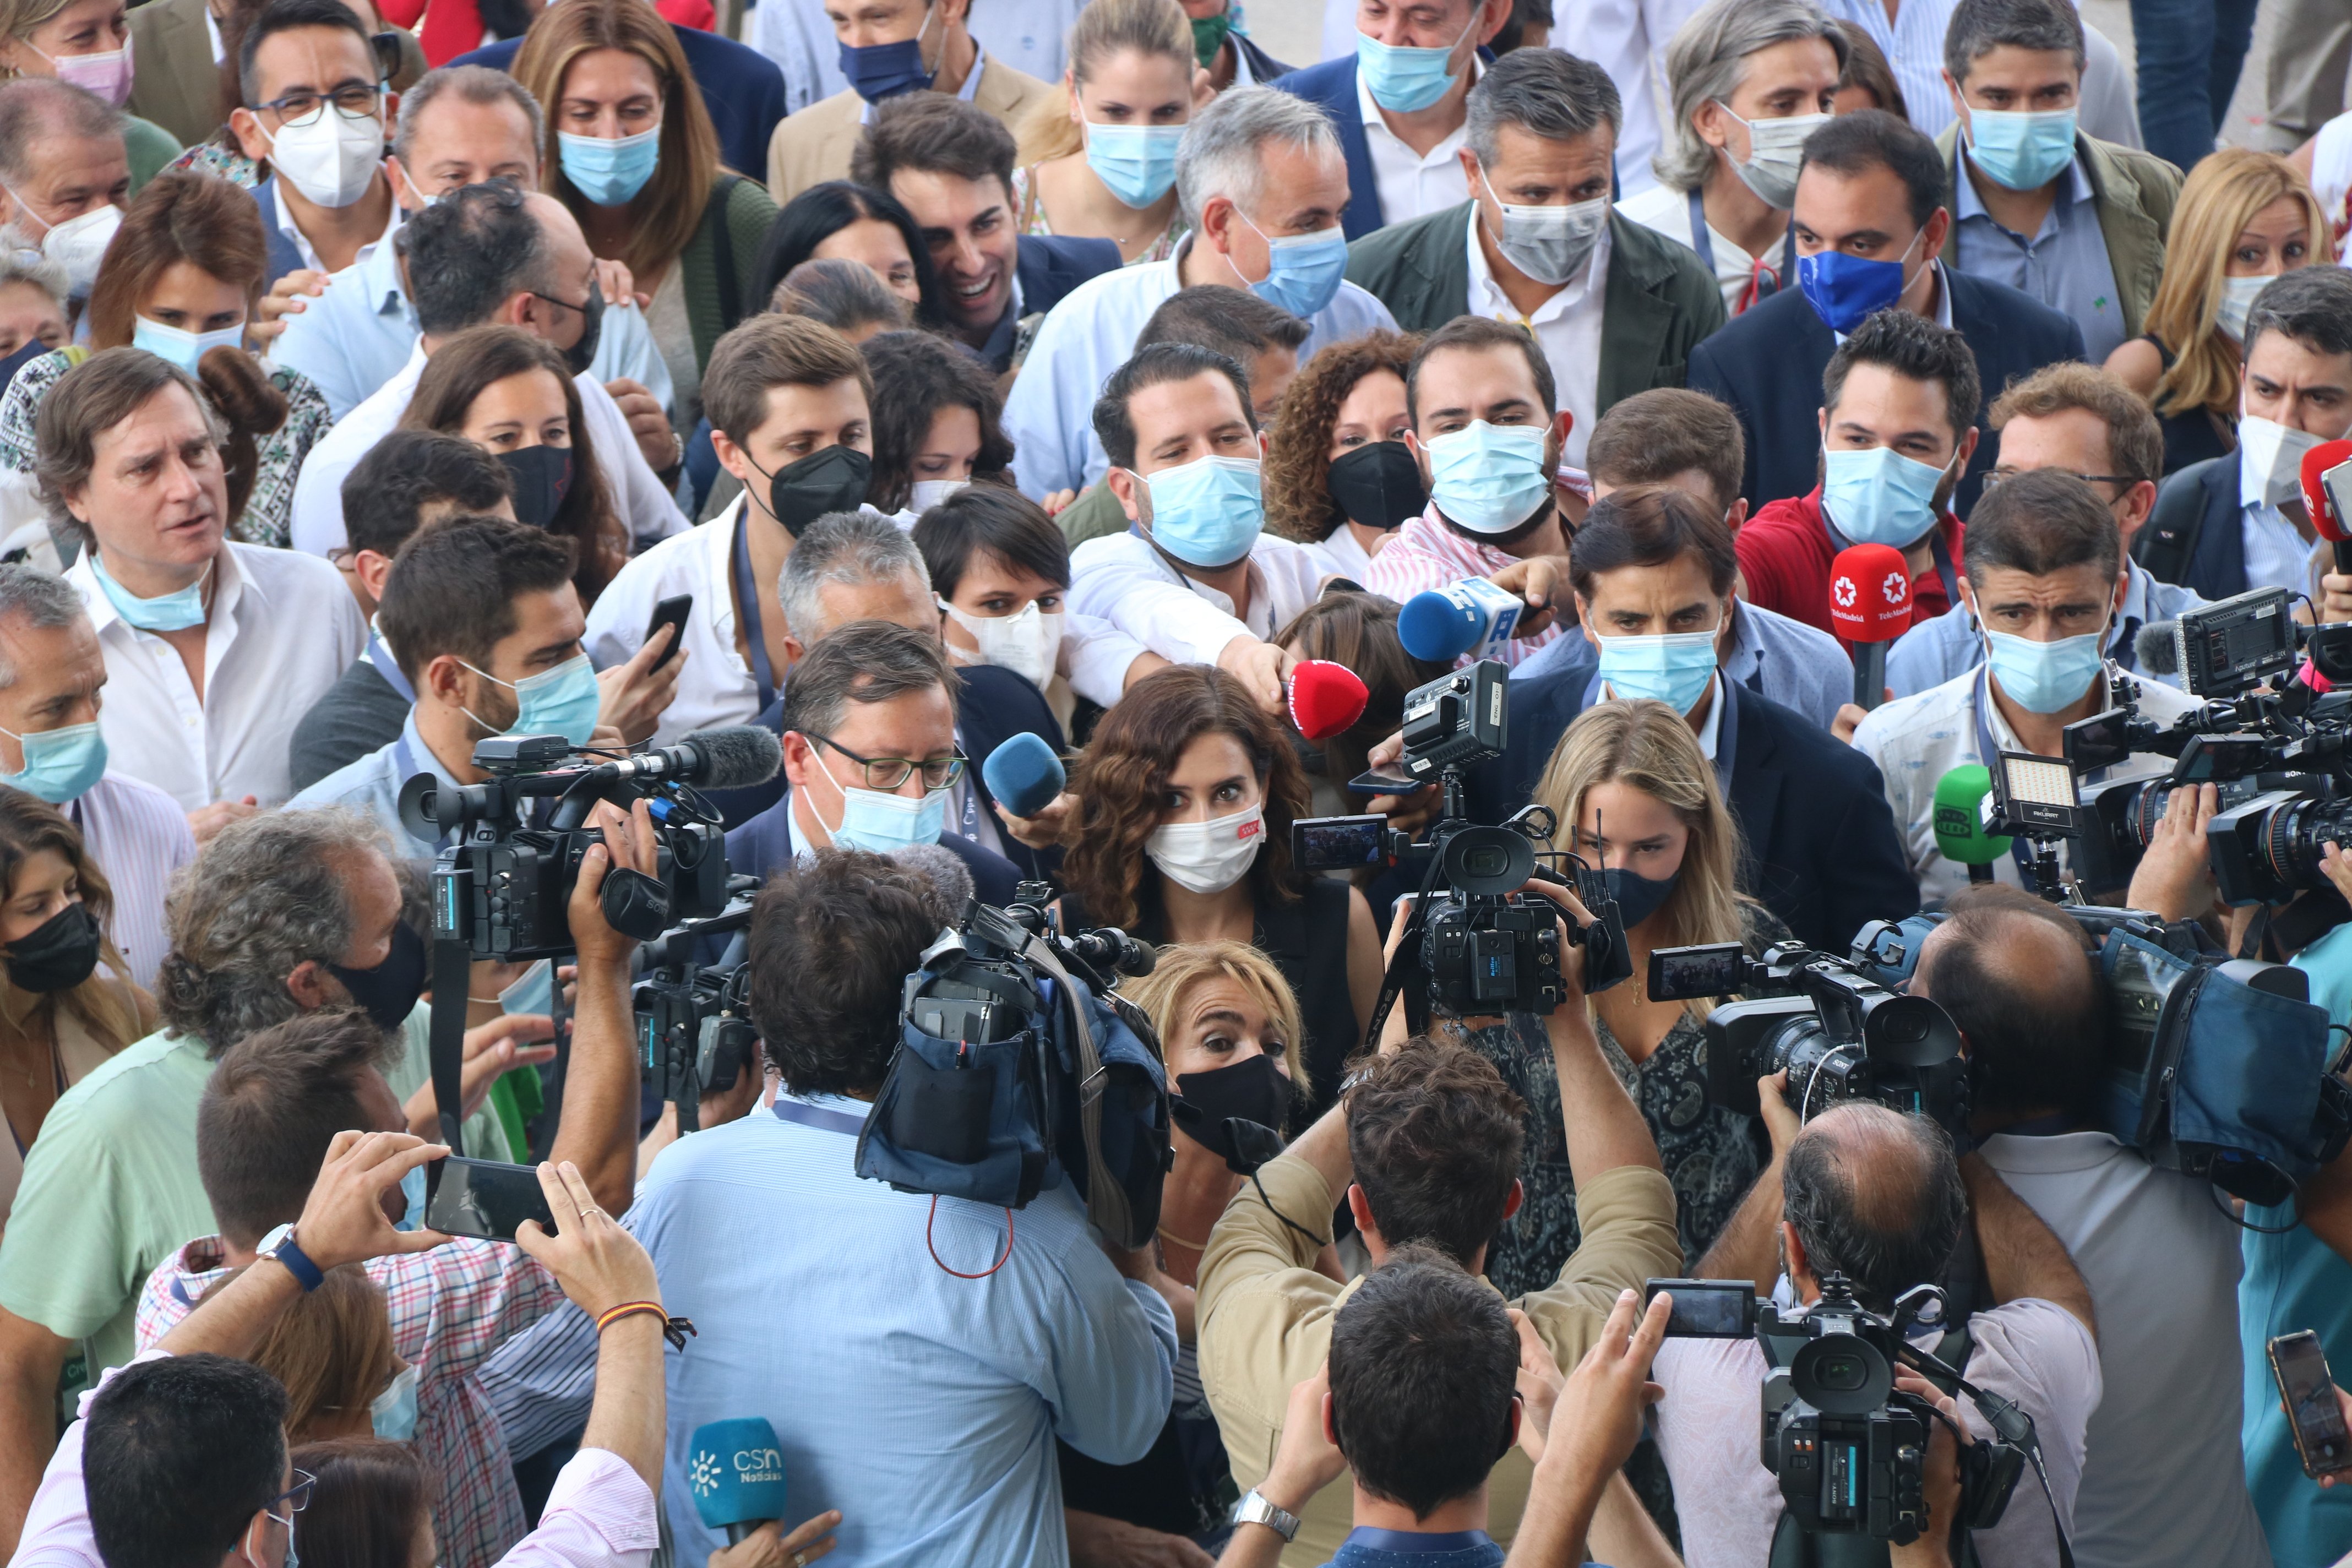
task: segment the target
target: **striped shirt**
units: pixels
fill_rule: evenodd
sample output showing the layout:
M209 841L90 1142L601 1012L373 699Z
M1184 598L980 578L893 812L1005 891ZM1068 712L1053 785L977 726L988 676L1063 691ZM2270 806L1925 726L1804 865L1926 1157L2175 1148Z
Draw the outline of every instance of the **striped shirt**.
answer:
M1517 563L1519 559L1495 546L1469 539L1440 520L1433 505L1423 515L1407 520L1370 563L1363 579L1366 589L1402 604L1422 592L1442 588L1467 577L1485 577ZM1507 666L1515 666L1561 636L1564 625L1557 621L1539 634L1508 643L1498 656Z
M498 1419L472 1375L496 1347L564 1301L554 1278L511 1246L459 1238L428 1252L373 1258L364 1266L384 1293L396 1353L418 1368L416 1450L440 1479L433 1522L446 1568L489 1568L530 1530ZM226 1273L218 1237L193 1240L151 1275L137 1304L138 1345L147 1350L179 1322Z
M154 975L171 946L163 906L173 872L195 858L195 846L188 823L177 802L157 787L119 773L110 773L66 809L79 829L85 847L110 883L114 902L108 932L130 965L131 978L152 990Z
M1942 78L1944 39L1958 0L1904 0L1891 23L1885 0L1821 0L1822 7L1831 16L1864 30L1886 58L1903 96L1910 122L1926 135L1935 138L1958 117Z

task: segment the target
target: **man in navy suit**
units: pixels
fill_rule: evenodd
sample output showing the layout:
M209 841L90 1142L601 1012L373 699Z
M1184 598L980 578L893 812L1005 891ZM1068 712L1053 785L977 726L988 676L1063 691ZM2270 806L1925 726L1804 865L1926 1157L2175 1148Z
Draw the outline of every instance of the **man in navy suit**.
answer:
M985 903L1009 903L1021 874L1009 860L944 827L949 803L968 765L957 750L954 675L938 635L884 622L861 620L817 641L792 669L782 714L785 796L726 836L730 870L766 877L790 867L803 852L830 846L887 853L917 843L936 843L956 854L972 873L976 895Z
M1079 283L1123 265L1119 247L1112 240L1022 235L1011 184L1017 143L1000 121L974 104L941 93L908 93L877 105L852 156L852 178L860 185L889 191L912 215L932 258L954 333L1003 373L1011 369L1019 321L1048 311Z
M1557 745L1575 718L1597 701L1638 698L1664 700L1684 714L1709 760L1741 832L1737 881L1811 946L1842 952L1863 922L1915 913L1920 898L1875 764L1806 719L1719 673L1714 640L1685 637L1719 628L1732 599L1738 569L1730 530L1709 506L1678 488L1660 487L1614 492L1594 504L1577 533L1570 567L1585 657L1508 688L1507 751L1472 780L1474 820L1498 821L1528 801Z
M783 75L777 65L759 51L715 33L671 24L717 132L722 162L731 169L755 172L764 169L772 132L786 113ZM477 64L509 72L523 40L520 37L497 42L460 56L452 64Z
M1808 493L1818 481L1822 376L1836 346L1876 309L1898 308L1961 333L1973 352L1987 404L2006 385L2052 363L2084 357L2082 332L2074 320L2016 289L1958 273L1937 259L1952 234L1946 165L1928 139L1904 121L1879 110L1859 110L1832 120L1808 138L1792 211L1798 284L1748 310L1693 350L1687 384L1733 406L1748 435L1744 493L1755 508ZM1998 436L1979 425L1979 438L1956 493L1954 509L1964 517L1998 458Z
M1350 197L1341 223L1350 242L1374 231L1464 205L1471 195L1458 154L1463 143L1468 90L1492 58L1485 47L1512 18L1513 0L1418 0L1411 5L1367 1L1359 6L1355 53L1292 72L1270 84L1318 105L1334 124L1343 150Z

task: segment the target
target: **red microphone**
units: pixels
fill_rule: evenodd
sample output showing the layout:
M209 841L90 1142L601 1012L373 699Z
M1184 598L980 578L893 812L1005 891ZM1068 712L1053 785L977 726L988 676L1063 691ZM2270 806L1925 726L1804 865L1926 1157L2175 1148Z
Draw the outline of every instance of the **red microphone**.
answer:
M1317 743L1345 733L1360 719L1370 698L1365 683L1347 667L1328 660L1300 660L1294 668L1285 689L1293 724L1306 740Z
M2320 443L2304 455L2300 467L2300 487L2306 511L2316 531L2332 542L2334 574L2352 575L2352 527L2348 527L2345 508L2337 500L2352 504L2352 472L2335 474L2330 472L2352 462L2352 440L2338 439Z
M1867 711L1884 701L1886 647L1911 626L1911 571L1901 552L1885 544L1864 543L1848 546L1833 560L1830 588L1830 614L1834 631L1852 646L1855 668L1853 700Z

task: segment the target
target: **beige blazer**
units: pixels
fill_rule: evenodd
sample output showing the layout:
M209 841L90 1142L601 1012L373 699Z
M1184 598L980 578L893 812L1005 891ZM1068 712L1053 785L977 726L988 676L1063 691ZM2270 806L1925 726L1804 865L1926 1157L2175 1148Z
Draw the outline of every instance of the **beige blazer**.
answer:
M71 1088L113 1055L115 1050L99 1040L70 1009L61 1005L53 1009L57 1062L61 1068L65 1087ZM4 1226L23 1174L23 1161L14 1135L0 1136L0 1226ZM30 994L14 993L17 997L28 997ZM7 1020L12 1027L16 1020Z
M769 151L768 177L769 191L780 206L814 184L849 178L852 156L862 131L865 102L852 90L845 90L785 118L773 131ZM984 55L972 102L1011 128L1024 112L1050 90L1047 84Z

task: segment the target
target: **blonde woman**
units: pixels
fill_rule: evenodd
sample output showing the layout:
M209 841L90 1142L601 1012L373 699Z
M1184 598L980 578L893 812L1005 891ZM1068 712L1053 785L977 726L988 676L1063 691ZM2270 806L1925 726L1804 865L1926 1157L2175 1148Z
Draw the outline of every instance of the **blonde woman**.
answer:
M1193 111L1212 95L1196 62L1192 25L1176 0L1091 0L1071 28L1064 84L1041 101L1020 128L1020 166L1013 171L1013 190L1021 233L1113 239L1126 263L1166 259L1184 232L1174 187L1176 150Z
M2144 321L2144 334L2120 345L2105 365L2152 404L2165 431L2164 473L2233 451L2240 401L2241 334L2254 298L2274 277L2326 258L2330 230L2319 200L2287 159L2245 148L2225 148L2199 162L2183 183L2174 210L2161 278Z
M1709 1103L1706 1090L1703 1021L1719 998L1685 1003L1652 1000L1643 994L1649 954L1655 948L1741 941L1752 954L1790 935L1775 916L1734 889L1740 840L1714 774L1688 724L1665 702L1634 700L1599 701L1568 728L1532 796L1556 814L1564 837L1591 865L1606 868L1626 924L1634 978L1589 999L1601 1051L1643 1112L1675 1193L1678 1229L1685 1258L1695 1262L1717 1238L1762 1165L1767 1142L1759 1121ZM1578 1234L1558 1088L1539 1020L1530 1018L1474 1031L1472 1038L1527 1102L1526 1201L1490 1249L1487 1275L1507 1294L1549 1286L1575 1246ZM1534 1029L1528 1039L1513 1039L1513 1029Z
M0 0L0 80L18 77L49 77L86 89L117 110L122 110L131 93L133 56L126 0ZM124 139L133 195L182 153L181 143L169 131L143 118L124 114Z

